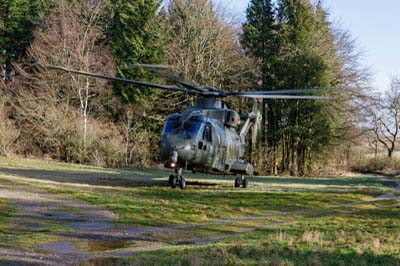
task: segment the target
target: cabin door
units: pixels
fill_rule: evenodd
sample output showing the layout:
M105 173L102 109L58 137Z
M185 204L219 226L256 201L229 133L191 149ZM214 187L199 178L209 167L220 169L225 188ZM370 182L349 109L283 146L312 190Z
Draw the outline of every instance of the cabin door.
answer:
M213 139L212 128L210 124L206 124L204 128L202 139L203 145L203 154L205 162L206 165L211 167L213 165L214 155L214 150Z

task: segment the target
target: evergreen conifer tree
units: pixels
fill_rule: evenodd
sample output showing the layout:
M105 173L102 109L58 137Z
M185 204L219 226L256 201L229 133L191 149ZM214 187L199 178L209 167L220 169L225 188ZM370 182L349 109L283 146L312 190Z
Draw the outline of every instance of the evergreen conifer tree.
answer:
M287 89L320 88L330 87L336 76L335 53L333 39L327 16L319 2L315 7L307 0L279 0L275 10L271 1L261 0L252 0L247 11L247 21L243 26L243 44L247 51L259 60L262 77L263 90L272 89ZM335 125L335 115L329 112L326 104L319 101L282 101L268 101L268 113L263 112L267 117L267 143L269 151L269 170L276 174L278 169L282 171L290 170L293 175L304 174L305 170L312 162L322 147L331 143L334 135Z
M329 75L329 66L321 55L323 47L315 47L313 44L317 37L317 33L323 32L317 27L324 27L325 33L329 32L328 25L319 19L325 19L315 15L315 9L308 0L281 0L279 7L279 23L281 26L281 35L283 38L283 44L287 47L288 51L285 55L285 63L284 72L281 76L284 86L291 88L323 88L330 87L332 81ZM291 151L286 153L287 161L285 168L289 168L293 175L304 174L307 166L312 165L312 160L319 151L318 147L329 144L333 137L333 131L334 125L330 116L327 112L324 112L326 104L319 101L287 101L288 110L287 117L288 125L285 131L286 138L288 142L285 146ZM323 38L328 39L331 35L325 34Z
M260 63L261 90L270 90L275 89L279 80L276 79L275 68L279 52L278 27L277 28L273 2L270 0L252 0L249 5L247 11L247 21L243 26L243 34L242 43L247 53L257 58ZM276 121L279 114L278 102L262 100L262 111L263 117L261 129L262 139L262 143L265 147L268 141L268 146L273 149L276 148L279 131ZM269 106L267 115L266 104ZM273 161L271 165L276 165ZM275 155L272 160L275 161Z
M158 43L156 27L157 15L158 9L160 5L159 1L155 0L138 1L136 0L111 0L110 6L111 22L110 35L118 77L140 80L152 79L152 75L143 69L134 67L132 65L141 63L152 64L159 63L162 54ZM145 89L139 89L133 85L119 84L115 84L116 93L128 101L139 100L142 96L150 93L150 91Z
M12 78L12 63L19 60L24 55L26 50L29 45L32 38L32 32L35 26L38 14L47 7L47 0L0 0L0 65L4 72L2 78L10 81Z

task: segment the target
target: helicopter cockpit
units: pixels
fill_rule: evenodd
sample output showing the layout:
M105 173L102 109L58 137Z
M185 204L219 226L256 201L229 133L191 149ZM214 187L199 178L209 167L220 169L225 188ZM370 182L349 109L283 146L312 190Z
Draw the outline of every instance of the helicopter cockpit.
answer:
M194 139L198 136L202 126L202 123L190 121L188 121L184 123L179 133L184 139Z
M205 119L202 115L194 116L189 119L182 124L182 115L177 114L171 116L167 119L161 135L179 135L186 139L193 139L197 138L203 126Z
M185 120L181 119L185 116L178 114L174 114L167 118L161 136L160 144L162 161L167 162L167 165L175 164L175 161L178 160L177 155L180 160L191 161L190 157L195 159L193 162L198 159L202 159L202 156L194 156L200 152L208 153L207 147L211 147L212 143L212 125L208 122L207 118L202 115L195 115ZM173 155L175 151L177 154Z
M167 119L166 121L161 135L178 134L181 128L182 123L181 120L181 115L173 115L168 118Z

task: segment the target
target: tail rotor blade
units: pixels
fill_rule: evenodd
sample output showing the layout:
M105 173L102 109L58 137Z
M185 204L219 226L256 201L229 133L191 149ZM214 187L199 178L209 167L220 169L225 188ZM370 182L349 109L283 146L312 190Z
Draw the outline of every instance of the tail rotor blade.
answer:
M262 114L261 116L260 107L261 103L262 105L262 100L258 99L255 99L253 104L252 111L253 115L255 115L255 118L253 122L252 139L252 143L254 144L256 143L258 134L261 128Z

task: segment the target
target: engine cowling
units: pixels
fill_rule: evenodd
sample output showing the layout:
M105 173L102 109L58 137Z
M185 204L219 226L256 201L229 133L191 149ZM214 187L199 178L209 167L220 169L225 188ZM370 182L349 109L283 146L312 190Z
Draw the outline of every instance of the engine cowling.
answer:
M227 112L226 111L225 121L225 125L232 128L238 128L240 124L240 117L236 111L231 110Z

